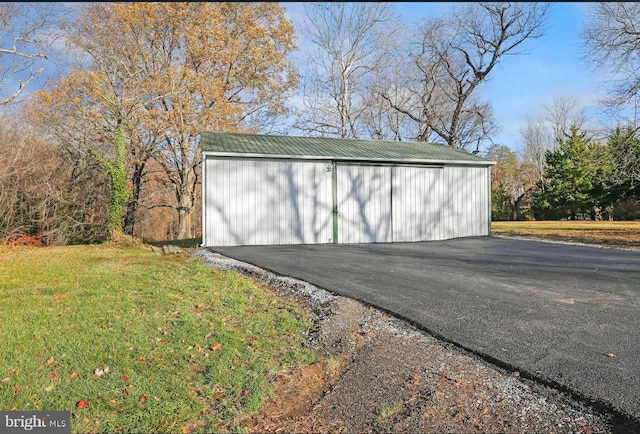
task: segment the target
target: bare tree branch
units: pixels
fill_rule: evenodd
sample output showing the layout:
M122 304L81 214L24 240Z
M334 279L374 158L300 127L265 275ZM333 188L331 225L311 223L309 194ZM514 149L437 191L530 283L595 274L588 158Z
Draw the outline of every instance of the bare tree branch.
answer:
M542 36L549 5L545 3L512 3L490 2L465 5L459 10L444 18L426 20L420 28L420 39L412 53L413 63L408 63L403 83L412 95L411 99L400 102L387 95L391 105L403 113L411 113L411 118L419 124L422 133L417 136L416 140L433 140L432 133L445 141L449 146L466 149L475 144L476 149L482 141L489 140L497 129L490 106L474 97L478 87L488 79L490 73L506 55L523 54L523 44L527 41Z
M367 117L372 103L370 87L377 74L382 70L389 67L398 27L397 19L394 15L393 3L357 2L305 3L306 17L306 36L320 50L308 53L306 60L309 67L309 73L303 84L303 106L299 111L295 127L304 131L325 135L356 138L366 131Z
M6 2L0 4L0 34L4 43L0 47L0 106L5 106L15 101L35 79L43 73L54 38L53 27L62 16L61 9L55 4L28 2L20 3Z
M597 2L591 7L587 22L582 30L583 52L582 58L596 70L611 72L614 77L614 83L604 103L611 106L623 106L632 101L640 93L640 4L633 2Z

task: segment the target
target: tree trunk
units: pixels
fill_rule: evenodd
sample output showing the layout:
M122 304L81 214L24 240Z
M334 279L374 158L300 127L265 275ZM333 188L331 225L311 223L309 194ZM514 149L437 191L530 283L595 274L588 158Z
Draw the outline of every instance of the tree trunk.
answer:
M192 238L191 233L191 208L185 207L178 207L178 239L185 239Z
M142 183L144 164L136 164L133 171L131 190L127 203L124 218L124 228L123 226L124 233L130 236L134 236L135 228L135 222L137 215L140 194Z
M196 173L192 170L186 170L182 175L183 182L179 185L176 185L176 197L178 204L177 210L178 212L178 228L177 239L185 239L192 238L191 225L191 215L193 208L197 178Z
M119 122L115 131L114 147L115 149L115 161L112 163L101 155L94 151L92 153L107 173L109 178L111 188L107 227L111 238L116 239L123 235L123 217L127 202L128 196L126 177L126 143L124 133Z

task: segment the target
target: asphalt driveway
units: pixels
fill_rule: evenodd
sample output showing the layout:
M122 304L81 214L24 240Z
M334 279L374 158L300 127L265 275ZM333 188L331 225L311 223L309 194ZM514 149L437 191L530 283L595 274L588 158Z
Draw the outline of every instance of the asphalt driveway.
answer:
M440 241L413 243L222 247L210 250L279 274L297 278L337 294L356 299L390 312L447 341L453 342L492 362L581 397L640 421L640 252L495 237L480 237Z

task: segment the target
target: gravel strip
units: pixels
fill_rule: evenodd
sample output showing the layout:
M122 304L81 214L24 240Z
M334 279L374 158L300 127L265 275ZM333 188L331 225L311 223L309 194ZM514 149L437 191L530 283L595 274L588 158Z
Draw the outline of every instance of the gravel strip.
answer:
M221 270L235 270L268 286L279 296L293 297L305 303L315 315L315 326L309 333L306 344L317 350L321 357L340 361L339 376L328 379L324 390L308 402L302 414L285 418L262 415L252 417L253 424L244 428L250 432L438 432L473 433L502 432L578 433L637 433L638 425L621 419L615 415L605 414L556 390L520 377L518 372L508 372L468 353L452 344L443 342L386 313L351 299L336 295L300 280L276 275L255 266L232 259L206 249L198 249L193 256ZM291 414L295 413L278 411L267 414ZM273 400L282 407L283 401Z

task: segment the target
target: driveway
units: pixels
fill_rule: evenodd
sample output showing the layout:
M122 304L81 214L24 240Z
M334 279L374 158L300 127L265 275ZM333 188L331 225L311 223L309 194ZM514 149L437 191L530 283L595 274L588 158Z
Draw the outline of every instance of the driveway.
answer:
M537 380L640 421L640 252L525 240L490 237L479 237L414 243L222 247L210 250L279 274L297 278L334 293L356 299L389 312L408 321L440 338L458 345L500 366L520 372L522 376Z

